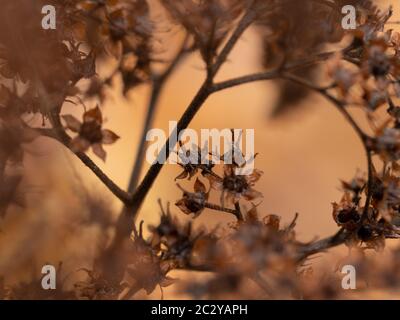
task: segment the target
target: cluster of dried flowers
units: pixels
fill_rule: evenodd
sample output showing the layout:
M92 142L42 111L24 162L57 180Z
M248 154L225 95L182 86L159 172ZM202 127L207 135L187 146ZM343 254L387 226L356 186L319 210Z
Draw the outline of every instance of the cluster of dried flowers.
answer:
M116 227L116 235L110 247L104 248L92 269L79 269L87 275L86 280L74 283L72 289L59 283L57 293L39 290L39 280L9 286L0 277L0 298L9 299L33 298L40 299L62 298L98 299L133 298L142 289L146 294L173 284L195 298L336 298L344 296L336 273L322 278L314 275L308 261L308 257L344 243L358 253L352 263L358 267L360 280L370 281L374 269L374 285L382 289L398 286L399 250L393 251L388 263L377 263L366 254L366 249L383 250L387 239L400 238L400 105L400 34L387 27L393 14L391 9L379 10L372 1L312 0L297 1L289 0L71 0L46 1L16 0L3 3L0 15L0 215L4 217L12 206L27 206L23 193L23 172L20 168L27 145L42 136L57 140L77 156L125 206ZM150 236L144 236L142 221L139 228L129 227L162 167L160 163L152 165L142 182L135 181L144 162L142 140L129 190L121 190L85 153L90 147L101 160L107 160L103 145L114 144L120 136L103 126L102 106L115 76L121 79L123 95L143 83L152 87L147 121L144 130L148 129L164 83L187 54L198 52L204 63L205 81L178 124L178 130L184 130L211 94L242 84L262 80L279 80L285 92L275 112L279 114L312 92L319 93L332 103L351 125L364 146L368 165L368 174L358 173L352 181L342 182L343 198L337 203L333 203L333 218L340 229L334 236L308 243L297 241L295 234L296 217L288 226L282 226L278 216L262 214L257 209L262 197L255 185L262 176L260 169L247 176L236 175L237 164L202 164L186 163L176 180L195 181L189 189L178 185L184 194L175 204L184 214L197 218L206 209L232 215L236 221L212 231L194 228L192 222L182 223L162 201L160 224L149 228ZM216 83L215 77L236 43L250 26L254 26L264 42L263 72ZM152 19L153 8L163 11L163 23L185 35L182 45L173 59L164 59L163 54L168 48L158 48L166 28ZM341 27L341 7L347 3L356 6L358 14L358 30L344 31ZM57 30L42 30L40 8L49 3L57 8ZM206 273L201 281L178 281L170 275L175 270ZM350 106L362 109L367 117L370 128L362 128L349 111ZM67 102L85 110L81 119L63 111ZM98 66L111 63L117 67L107 75L98 75ZM324 63L327 67L327 84L317 85L321 78ZM233 145L230 153L238 152ZM219 201L211 201L217 194ZM325 51L328 46L336 50Z

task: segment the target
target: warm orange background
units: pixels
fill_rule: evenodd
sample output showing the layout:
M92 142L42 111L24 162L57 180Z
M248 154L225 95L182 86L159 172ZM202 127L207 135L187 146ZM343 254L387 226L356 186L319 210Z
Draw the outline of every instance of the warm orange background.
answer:
M358 168L365 170L366 162L362 146L354 132L337 111L322 98L314 95L306 103L306 109L279 120L270 120L268 116L277 94L272 83L262 82L235 88L211 97L205 104L191 125L192 129L209 128L256 128L256 151L260 153L255 166L265 172L256 189L264 192L264 200L259 208L262 215L273 213L282 216L283 223L289 223L297 211L300 215L297 230L299 239L307 241L333 233L337 228L331 216L331 202L340 200L339 179L351 179ZM41 178L50 187L43 197L38 197L25 216L8 216L0 233L0 272L10 275L22 272L28 277L31 270L33 274L40 274L40 270L32 270L33 265L40 266L49 261L55 264L62 259L69 270L89 264L97 245L95 240L100 231L94 227L84 229L73 223L75 217L81 215L79 194L83 192L77 177L81 176L88 191L107 199L116 215L119 211L120 205L100 182L68 152L53 144L44 146L38 144L34 151L41 153L40 158L28 157L28 162L35 167L31 181ZM125 189L128 182L142 125L149 88L142 87L135 90L125 99L116 91L102 108L107 119L106 126L122 137L115 145L107 148L108 156L106 164L94 157L95 162L119 185ZM191 56L177 71L169 81L161 98L154 127L168 130L168 120L178 120L204 78L203 65L198 56ZM219 78L224 79L260 70L260 40L252 29L245 34L244 38L235 49ZM149 224L156 223L159 218L158 198L174 203L181 195L173 180L181 170L176 166L166 164L146 200L139 217ZM225 221L226 215L207 211L195 223L213 225ZM400 3L394 1L395 12L400 10ZM185 216L176 209L177 215Z

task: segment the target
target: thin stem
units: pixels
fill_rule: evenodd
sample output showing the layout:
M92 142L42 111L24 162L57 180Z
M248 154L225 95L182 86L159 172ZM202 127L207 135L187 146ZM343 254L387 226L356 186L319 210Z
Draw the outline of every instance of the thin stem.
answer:
M255 82L257 81L268 80L280 77L294 82L314 91L319 93L329 100L346 119L357 134L361 141L366 153L368 171L367 194L362 217L362 221L368 218L369 207L372 197L372 191L374 178L373 175L373 168L372 153L370 145L372 138L367 135L356 122L346 108L346 103L331 95L328 91L331 87L322 88L316 86L308 81L294 75L287 73L288 69L297 66L296 65L284 68L284 70L278 70L254 74L241 77L215 84L213 88L214 92L220 91L243 84ZM313 61L317 61L320 59L325 59L327 55L331 55L331 53L324 53L318 57Z
M305 80L294 75L287 73L287 71L300 66L297 62L296 64L284 68L280 70L258 73L237 78L225 81L214 85L212 90L215 92L221 91L230 88L249 83L274 79L279 78L283 78L295 82L321 94L326 98L331 101L344 116L355 130L365 146L370 138L363 131L355 121L345 107L345 103L336 98L328 93L326 88L320 88ZM311 64L326 58L326 55L330 55L333 53L326 53L310 60Z
M210 75L209 74L201 87L178 122L175 134L179 135L182 130L186 129L201 107L207 99L213 92L213 83L212 85L213 77L216 75L240 37L249 26L253 20L253 12L249 9L238 24L238 26L235 30L218 57ZM131 202L130 213L131 217L135 218L146 196L160 172L163 166L162 161L156 161L150 168L141 183L137 188L132 197ZM171 149L169 145L174 143L171 135L168 139L160 153L166 159L169 157Z
M347 110L345 102L339 100L328 93L326 89L316 87L308 82L293 75L286 74L284 77L289 80L291 80L306 87L310 89L318 92L331 101L344 116L353 128L358 135L361 141L365 151L367 159L368 180L367 183L367 194L362 216L362 221L364 221L368 218L369 208L372 197L372 190L374 181L373 172L373 168L372 153L370 145L371 138L363 131L350 114Z
M338 99L327 92L326 88L322 88L318 87L307 81L294 75L289 74L285 73L282 77L286 79L294 82L319 93L334 104L334 105L338 110L346 119L356 132L363 144L366 149L367 147L367 141L371 138L363 131L350 114L345 107L346 103Z
M148 192L150 189L161 170L163 166L162 161L156 161L150 168L141 183L136 189L132 197L131 202L131 213L132 217L135 217ZM186 128L210 94L210 89L209 81L206 81L202 86L192 101L179 121L175 130L177 134ZM173 142L171 136L165 144L161 150L160 155L165 156L165 160L169 157L170 151L170 146Z
M216 92L246 83L277 78L281 76L282 70L259 73L219 83L220 84L212 84L213 79L207 78L179 121L176 130L178 134L187 127L198 111L210 95ZM134 193L131 200L130 215L135 217L148 192L156 179L162 168L163 164L156 162L149 169L141 183L137 188ZM226 60L228 55L240 37L250 25L253 17L252 14L245 14L232 36L228 41L221 53L221 57L217 59L215 66L211 75L215 75ZM334 52L326 52L320 54L315 57L301 61L287 67L283 70L291 70L306 65L325 60L334 54ZM171 136L162 149L160 154L168 158L170 152L169 147ZM351 118L346 111L342 111L347 116Z
M367 220L369 216L369 209L370 203L372 199L372 191L374 182L373 169L372 153L368 146L366 147L366 151L368 166L368 173L367 190L367 194L364 207L363 213L361 219L363 221Z
M218 83L214 84L213 89L214 93L220 91L241 85L255 82L259 81L263 81L276 79L282 76L282 72L286 72L291 71L311 65L324 61L328 58L335 54L337 52L324 52L310 58L300 60L289 64L281 68L275 70L256 73L228 80Z
M145 160L145 153L147 144L146 137L149 130L152 126L159 100L165 85L171 75L190 51L187 46L190 36L186 35L179 50L164 72L159 75L154 75L153 77L151 93L146 116L135 161L128 186L128 192L132 192L137 186ZM111 244L105 254L105 256L111 256L114 250L118 250L119 246L131 231L131 219L129 214L132 196L123 208L116 222L116 233Z
M205 208L211 209L217 211L219 211L231 214L235 216L237 220L242 221L243 219L242 214L241 216L240 205L238 208L237 205L239 203L235 204L235 209L226 208L219 205L214 204L206 202L206 203L203 204Z
M116 197L126 204L130 202L131 196L117 185L93 162L93 160L83 152L74 153L81 161L84 164L91 170ZM58 129L56 134L55 129L46 129L35 129L42 135L54 139L61 143L69 149L71 139L65 131Z
M164 72L160 75L154 75L152 83L152 88L145 121L140 139L139 146L137 153L135 162L129 183L128 190L131 193L137 186L144 163L144 157L147 143L146 138L148 132L152 125L160 97L162 93L164 87L171 74L174 72L180 63L189 51L186 47L189 38L186 36L181 47L176 55L170 64Z
M89 156L82 152L80 152L76 153L76 155L81 161L84 164L94 173L113 194L125 204L128 204L130 200L130 194L123 190L111 179L93 162Z
M137 185L142 169L144 162L144 156L146 148L146 136L148 131L151 127L154 119L155 113L158 103L163 84L159 79L155 79L153 83L151 95L149 104L143 129L140 140L135 162L130 179L128 187L130 191L134 190Z
M346 233L344 229L340 229L337 233L333 235L328 237L311 243L307 245L302 246L299 251L298 260L303 260L309 256L318 253L325 251L328 249L338 246L344 243L348 237L348 233Z
M243 34L252 23L257 13L251 7L247 11L229 39L225 46L222 50L217 59L212 69L210 77L214 77L216 75L222 66L226 61L229 55L236 44Z
M236 216L239 222L240 221L244 221L244 218L242 213L241 210L239 202L236 202L235 204L235 208Z
M292 257L299 262L303 261L312 255L323 252L334 247L336 247L345 243L349 236L349 234L342 228L333 235L308 244L301 244L296 251ZM179 269L189 271L214 272L219 272L218 268L208 263L199 265L188 264L179 268Z

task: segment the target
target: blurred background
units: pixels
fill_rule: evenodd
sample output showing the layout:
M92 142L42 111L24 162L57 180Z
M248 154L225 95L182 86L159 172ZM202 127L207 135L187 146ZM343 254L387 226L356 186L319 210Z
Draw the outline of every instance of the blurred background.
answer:
M276 214L281 216L283 225L290 223L296 212L300 214L296 230L299 240L308 241L334 233L338 229L332 218L332 202L341 200L340 179L347 180L352 178L358 169L365 171L366 161L361 143L352 129L337 110L322 98L313 94L302 103L303 107L276 118L271 117L272 109L278 98L278 92L276 83L260 82L231 89L214 95L204 105L189 127L196 130L203 128L255 128L255 148L259 155L256 160L256 167L265 173L255 188L265 194L259 210L261 215ZM100 212L110 213L116 218L122 206L97 179L94 175L61 146L45 139L41 139L28 148L28 153L24 165L29 168L26 182L29 205L25 210L17 209L6 216L1 224L0 237L0 273L12 281L40 276L40 267L46 263L57 265L61 260L68 273L84 266L89 267L104 237L100 228L90 224L86 226L79 223L90 218L90 211L81 204L90 199L97 199L99 205L93 210ZM117 79L102 109L107 128L111 129L122 138L107 149L108 156L106 163L93 156L94 161L123 189L127 187L142 127L149 90L147 86L141 86L129 93L127 99L121 95ZM153 126L168 131L168 122L178 120L204 79L203 65L198 55L190 55L169 80L162 95ZM166 164L146 199L137 220L145 220L145 226L157 223L160 215L157 199L173 204L182 194L173 181L180 172L179 166ZM260 67L262 43L255 30L251 28L238 44L219 76L220 80L259 71ZM221 213L207 211L195 221L195 225L211 227L227 224L231 218ZM167 298L180 297L175 288L166 288ZM173 207L173 212L183 219L188 219L178 209ZM393 4L395 13L400 11L400 4L397 0ZM317 260L316 264L328 261L325 255ZM157 289L153 297L160 298ZM182 273L177 273L176 277L185 277ZM143 173L149 168L146 163Z

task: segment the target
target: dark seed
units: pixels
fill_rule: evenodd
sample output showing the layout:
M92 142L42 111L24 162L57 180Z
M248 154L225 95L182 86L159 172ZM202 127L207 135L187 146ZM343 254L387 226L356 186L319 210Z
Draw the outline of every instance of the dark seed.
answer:
M373 229L368 225L365 225L361 226L357 233L358 237L363 241L367 241L372 238L373 233Z
M343 224L347 223L351 221L356 223L360 220L360 216L356 209L354 208L350 209L345 209L341 210L337 216L337 218L338 222Z

